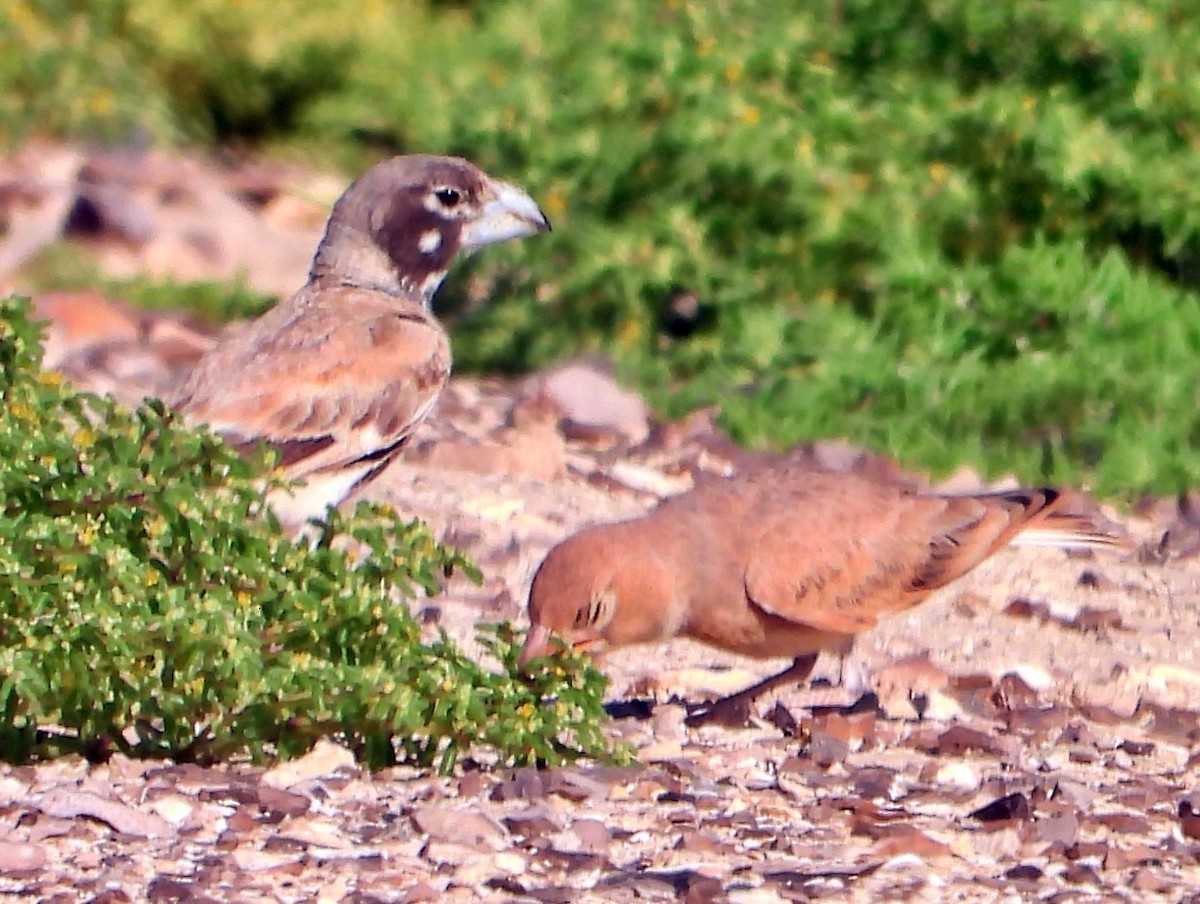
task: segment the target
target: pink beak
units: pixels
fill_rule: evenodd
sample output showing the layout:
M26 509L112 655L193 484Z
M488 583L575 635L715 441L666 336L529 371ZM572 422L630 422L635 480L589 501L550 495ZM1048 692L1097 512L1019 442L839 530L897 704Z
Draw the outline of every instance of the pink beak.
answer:
M551 650L550 642L552 634L549 628L543 625L535 624L531 628L525 641L518 659L519 666L523 667L534 659L548 654Z

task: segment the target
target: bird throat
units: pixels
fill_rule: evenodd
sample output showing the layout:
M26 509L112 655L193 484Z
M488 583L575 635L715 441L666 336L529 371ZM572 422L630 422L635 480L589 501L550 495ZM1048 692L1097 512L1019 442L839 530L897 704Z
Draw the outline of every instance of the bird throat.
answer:
M348 247L332 249L322 248L315 261L309 280L317 284L345 286L397 297L420 299L427 309L430 305L431 299L447 275L447 268L431 269L415 272L401 268L376 245L350 243Z

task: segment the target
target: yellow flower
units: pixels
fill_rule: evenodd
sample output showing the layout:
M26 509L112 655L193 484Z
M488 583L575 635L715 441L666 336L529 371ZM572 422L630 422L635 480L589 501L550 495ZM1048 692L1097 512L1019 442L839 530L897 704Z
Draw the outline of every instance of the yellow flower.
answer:
M618 344L623 347L628 347L634 344L640 340L642 333L642 320L635 318L628 318L622 324L618 336Z
M550 190L544 197L544 207L545 211L550 218L556 220L562 217L566 210L566 202L563 193L556 187Z
M115 96L113 92L108 90L101 90L92 95L89 101L89 109L93 116L105 116L112 112L115 105Z

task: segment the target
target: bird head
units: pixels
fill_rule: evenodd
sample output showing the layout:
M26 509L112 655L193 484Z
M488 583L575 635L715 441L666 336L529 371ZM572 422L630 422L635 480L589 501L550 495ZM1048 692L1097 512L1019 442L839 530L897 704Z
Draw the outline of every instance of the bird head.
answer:
M552 639L556 637L570 647L597 654L622 645L665 639L678 632L680 621L670 573L656 556L656 552L632 534L640 527L636 521L590 528L565 540L549 552L534 576L529 596L530 629L518 661L523 665L554 650Z
M605 634L615 614L618 601L614 584L616 576L600 546L588 542L589 535L581 533L553 548L536 571L530 591L529 608L531 627L519 659L521 665L553 651L552 638L556 637L572 648L601 652L605 644Z
M415 155L396 157L375 166L352 184L335 204L313 263L310 279L415 296L428 304L455 258L487 245L550 230L549 221L528 193L510 183L492 177L462 158Z

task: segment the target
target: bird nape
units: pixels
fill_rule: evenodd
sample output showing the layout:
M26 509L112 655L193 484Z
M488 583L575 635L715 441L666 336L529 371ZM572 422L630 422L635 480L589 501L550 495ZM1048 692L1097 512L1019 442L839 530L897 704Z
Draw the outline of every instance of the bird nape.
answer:
M378 164L351 185L334 205L305 285L257 320L227 335L197 363L172 402L190 424L205 424L240 449L262 444L278 450L281 477L301 484L267 496L280 521L295 527L320 516L384 470L431 411L451 371L449 338L430 310L431 299L454 260L483 246L550 230L549 221L528 194L457 157L401 156Z
M784 463L709 483L664 502L642 518L586 528L552 548L536 572L529 595L530 630L519 659L524 664L553 651L555 636L567 645L595 651L685 637L734 653L757 658L790 657L794 662L781 673L693 712L689 722L745 722L750 702L779 685L806 680L822 650L848 653L856 635L874 626L881 617L907 610L966 574L1010 542L1068 548L1127 549L1127 540L1081 495L1045 488L967 495L941 495L867 475Z

